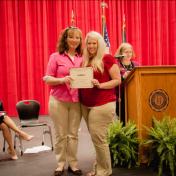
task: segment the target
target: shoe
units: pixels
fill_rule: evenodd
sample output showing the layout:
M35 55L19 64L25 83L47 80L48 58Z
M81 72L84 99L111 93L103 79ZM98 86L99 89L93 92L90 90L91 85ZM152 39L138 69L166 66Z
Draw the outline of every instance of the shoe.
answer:
M35 136L30 135L27 136L29 137L19 136L20 139L27 141L29 141Z
M64 170L60 171L55 171L54 174L56 176L61 176L63 174Z
M90 172L92 173L88 173L87 176L95 176L96 174L96 172Z
M68 171L71 172L76 175L82 175L82 171L78 169L78 170L73 171L70 167L68 167Z
M16 160L18 159L17 155L13 156L12 157L11 152L9 148L7 148L7 150L10 155L11 159Z

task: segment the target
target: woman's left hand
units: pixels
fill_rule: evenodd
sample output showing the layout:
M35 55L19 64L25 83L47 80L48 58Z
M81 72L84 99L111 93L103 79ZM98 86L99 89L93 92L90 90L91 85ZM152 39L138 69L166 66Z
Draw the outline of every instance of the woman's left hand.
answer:
M93 83L93 85L100 89L101 89L101 86L99 85L101 85L97 79L93 79L91 82Z

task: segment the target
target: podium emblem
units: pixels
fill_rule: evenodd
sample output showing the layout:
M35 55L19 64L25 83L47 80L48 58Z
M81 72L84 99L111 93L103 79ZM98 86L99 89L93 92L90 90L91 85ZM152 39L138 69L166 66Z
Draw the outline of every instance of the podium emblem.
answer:
M167 93L165 91L161 89L157 89L155 90L150 94L149 99L149 104L152 110L153 109L155 111L160 112L164 111L167 107L169 103L169 97Z

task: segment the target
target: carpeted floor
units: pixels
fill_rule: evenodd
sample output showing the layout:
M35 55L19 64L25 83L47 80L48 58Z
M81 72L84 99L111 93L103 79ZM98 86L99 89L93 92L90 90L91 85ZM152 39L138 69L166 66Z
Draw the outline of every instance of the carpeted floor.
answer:
M53 176L54 171L57 167L55 155L51 150L47 151L43 151L38 153L31 153L25 154L22 158L20 155L19 142L17 138L17 145L16 152L19 158L17 161L11 160L7 151L3 152L3 140L2 132L0 132L0 155L1 159L0 164L0 176L41 176ZM83 130L79 132L79 136L78 157L79 161L77 167L83 171L83 176L92 171L92 166L95 158L95 154L93 152L94 147L92 143L84 120L82 120L80 127ZM129 169L121 167L113 168L113 172L112 176L156 176L159 174L151 168L147 168L146 164L141 164L141 166L137 168L133 167ZM37 146L41 146L42 141L42 137L43 127L39 127L35 128L26 128L22 129L29 134L34 135L34 137L31 141L27 142L23 142L24 151L28 148L36 147ZM54 129L52 121L50 117L45 116L41 116L40 119L42 121L48 121L52 129L53 142L54 140ZM45 136L45 145L50 147L50 139L48 133ZM67 171L68 166L67 163L64 169L65 170L63 176L73 176L73 174ZM19 118L12 118L17 125L19 125ZM160 176L167 176L172 175L169 173L164 173ZM14 137L14 133L12 130L12 134ZM8 146L6 142L6 150Z

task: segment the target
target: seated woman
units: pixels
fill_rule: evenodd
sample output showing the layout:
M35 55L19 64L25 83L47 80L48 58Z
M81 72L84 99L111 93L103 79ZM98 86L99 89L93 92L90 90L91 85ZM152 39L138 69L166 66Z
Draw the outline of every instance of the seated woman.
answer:
M29 141L34 137L25 133L19 129L18 128L14 122L6 115L4 113L0 113L0 128L2 131L3 135L9 146L7 149L7 150L10 155L11 159L15 160L19 159L18 158L15 152L12 140L12 137L10 129L11 129L17 133L18 133L20 138L24 140Z

